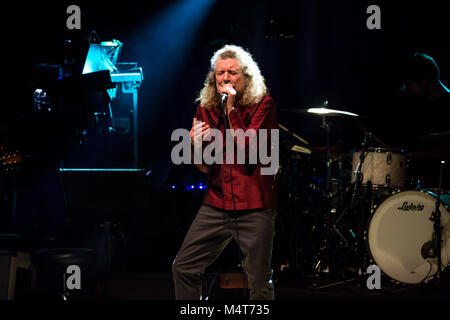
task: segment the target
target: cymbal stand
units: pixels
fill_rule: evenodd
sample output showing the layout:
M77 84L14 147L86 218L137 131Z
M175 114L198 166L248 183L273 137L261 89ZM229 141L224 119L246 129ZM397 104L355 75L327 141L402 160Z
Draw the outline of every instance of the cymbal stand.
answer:
M326 157L326 175L325 198L327 199L331 198L331 162L330 139L330 128L331 124L327 122L326 116L322 114L322 122L320 128L325 130L326 136L326 148L327 152ZM329 244L332 234L333 233L325 229L325 238L323 242L322 246L319 250L318 256L314 262L312 267L314 275L317 276L323 266L323 262L329 257L324 256L329 247ZM347 240L342 234L336 227L336 222L333 225L333 231L337 233L343 240L347 245ZM342 214L338 219L339 221L342 216Z
M330 140L330 129L331 123L328 123L324 114L322 117L322 122L320 128L325 129L326 135L326 146L327 150L326 167L326 198L330 198L331 178L331 161Z

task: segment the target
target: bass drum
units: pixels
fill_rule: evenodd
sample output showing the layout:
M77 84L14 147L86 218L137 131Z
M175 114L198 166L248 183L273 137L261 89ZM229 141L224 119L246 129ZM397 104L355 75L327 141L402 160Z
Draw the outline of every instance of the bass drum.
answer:
M433 222L429 219L436 207L436 197L425 191L403 191L387 197L376 209L371 217L368 226L368 243L369 251L374 261L387 276L402 283L415 284L429 281L438 270L437 257L430 257L431 241L434 233ZM442 271L448 266L450 253L450 227L449 218L450 214L448 203L443 202L441 197L439 208L441 216L442 237L441 252Z

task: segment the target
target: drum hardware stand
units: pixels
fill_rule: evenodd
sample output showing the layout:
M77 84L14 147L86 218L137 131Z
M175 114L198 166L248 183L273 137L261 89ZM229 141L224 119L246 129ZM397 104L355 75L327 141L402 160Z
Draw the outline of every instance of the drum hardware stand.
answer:
M350 212L356 208L356 204L359 203L359 212L358 217L360 218L358 222L358 232L359 238L355 248L358 258L358 271L357 276L358 282L361 286L362 275L364 274L364 268L367 263L366 259L368 258L366 248L361 248L361 241L365 239L364 230L364 226L367 224L366 213L370 212L370 208L366 207L368 201L373 202L372 185L371 181L368 181L365 193L361 196L361 186L363 179L362 173L361 173L364 161L368 153L368 150L374 140L388 150L392 149L375 135L370 132L366 131L362 145L362 149L360 155L360 161L354 173L355 175L355 182L350 205ZM359 197L357 197L359 190Z
M350 206L351 209L353 209L355 205L356 194L357 192L360 188L362 180L362 174L361 172L362 168L367 152L368 148L368 144L370 143L372 138L372 134L369 132L365 134L364 139L362 145L363 148L360 154L360 162L359 162L355 172L354 171L355 177L355 182L352 196Z
M442 191L442 182L445 165L445 161L441 161L440 168L439 185L438 192L436 200L436 206L434 211L429 219L433 221L433 225L434 229L432 241L433 253L432 257L437 257L438 270L435 276L436 279L440 279L442 268L441 246L442 238L441 215L439 208L440 204L440 199Z
M364 264L361 250L361 239L357 238L362 236L362 229L364 225L364 221L366 208L364 208L364 202L363 200L371 195L371 182L368 183L368 188L366 191L364 196L357 197L361 190L362 175L361 171L363 163L367 153L368 148L372 141L373 136L371 132L366 132L363 143L362 142L363 149L360 155L360 161L355 173L356 177L353 191L350 203L350 205L346 207L332 225L332 229L326 237L324 241L324 248L321 248L321 251L318 258L313 266L313 272L317 275L320 270L323 257L321 257L321 253L324 252L329 245L328 240L334 231L344 242L346 247L351 246L353 251L356 252L358 259L358 268L356 276L354 278L314 288L320 289L347 283L355 280L359 286L361 283L361 276L363 273L363 266ZM358 235L357 237L351 229L350 231L356 241L351 244L337 227L338 224L347 212L355 210L357 202L359 203L361 212L357 215L361 218L358 222ZM357 198L362 198L358 200Z

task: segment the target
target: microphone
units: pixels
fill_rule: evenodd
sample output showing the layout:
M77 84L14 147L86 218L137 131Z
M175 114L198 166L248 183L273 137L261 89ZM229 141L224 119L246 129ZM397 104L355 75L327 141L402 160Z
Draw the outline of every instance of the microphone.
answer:
M222 96L222 102L223 104L226 100L228 96L228 94L226 93L222 93L221 98Z
M224 92L220 95L222 95L222 102L223 102L227 99L228 95L228 93ZM236 92L234 88L229 88L230 93L234 95L236 95Z

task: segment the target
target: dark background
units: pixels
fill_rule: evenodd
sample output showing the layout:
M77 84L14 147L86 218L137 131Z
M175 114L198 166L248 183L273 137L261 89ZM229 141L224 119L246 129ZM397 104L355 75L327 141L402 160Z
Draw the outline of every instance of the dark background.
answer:
M2 25L3 77L7 83L2 93L2 144L11 148L39 155L30 161L32 169L18 182L23 193L19 194L16 232L45 235L61 233L65 219L63 212L69 211L67 189L60 189L66 183L74 183L77 192L98 193L101 200L122 189L127 194L138 192L139 201L126 198L118 211L134 254L157 257L163 270L167 270L187 228L201 202L202 191L171 191L170 187L206 181L206 177L191 166L171 164L170 151L174 144L170 140L171 132L177 128L190 128L196 107L195 99L203 84L213 52L225 44L236 44L248 49L261 68L271 94L278 106L278 121L317 147L326 144L319 117L286 113L281 109L303 109L318 105L327 99L330 108L349 111L366 116L361 121L332 119L332 144L343 142L348 151L359 147L363 137L363 128L369 129L387 143L401 145L407 116L417 106L399 92L399 66L406 56L417 51L430 54L440 66L442 82L449 86L450 58L448 11L442 2L376 1L233 1L197 1L158 1L141 2L130 0L125 2L96 1L12 3L3 6ZM139 90L139 164L149 175L137 177L135 184L121 178L114 180L117 184L91 190L93 176L74 181L56 172L62 161L76 167L127 167L127 161L111 163L101 157L106 144L100 140L81 150L71 136L70 120L32 113L32 95L35 89L35 63L60 63L65 56L64 41L70 39L78 43L84 41L93 29L102 40L119 39L124 45L119 62L137 62L144 70L144 80ZM68 30L66 8L73 3L81 7L81 30ZM381 8L381 30L368 30L366 8L374 3ZM92 209L92 202L87 201L85 211L111 212L111 202ZM129 141L120 141L105 152L118 153L129 148ZM192 3L188 9L178 10L182 2ZM143 269L156 265L154 261L148 263Z
M124 43L120 62L137 62L144 69L144 81L139 91L141 167L159 167L162 182L173 168L167 165L171 149L170 134L176 128L190 128L196 105L194 101L203 83L212 53L226 43L241 45L252 53L267 81L270 93L277 103L279 121L308 140L318 145L322 144L319 127L320 119L283 113L281 109L302 109L318 105L327 100L331 108L350 111L369 117L368 127L389 141L393 134L385 131L386 126L398 123L413 105L399 93L398 68L405 56L417 51L431 55L440 66L442 82L448 85L448 55L446 11L440 1L423 4L399 1L391 2L348 1L341 3L329 1L215 1L203 11L196 10L195 0L190 11L174 14L174 21L161 19L183 1L152 1L144 6L136 2L80 2L81 14L81 30L67 30L66 25L68 1L57 4L7 4L2 30L4 42L4 72L10 80L6 97L13 99L5 108L9 112L27 112L31 108L32 82L35 62L60 62L64 54L64 39L85 40L94 29L102 40L118 39ZM381 30L370 30L366 27L367 7L376 3L381 9ZM353 131L350 136L358 136L361 132ZM179 25L171 30L172 23ZM183 33L179 30L194 29Z

